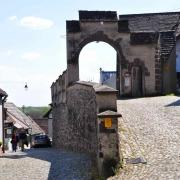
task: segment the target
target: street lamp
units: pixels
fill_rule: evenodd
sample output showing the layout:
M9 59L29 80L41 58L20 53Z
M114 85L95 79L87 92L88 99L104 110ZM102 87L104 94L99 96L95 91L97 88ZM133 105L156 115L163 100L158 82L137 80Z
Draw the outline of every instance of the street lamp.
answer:
M28 90L27 82L26 81L24 88L26 90Z

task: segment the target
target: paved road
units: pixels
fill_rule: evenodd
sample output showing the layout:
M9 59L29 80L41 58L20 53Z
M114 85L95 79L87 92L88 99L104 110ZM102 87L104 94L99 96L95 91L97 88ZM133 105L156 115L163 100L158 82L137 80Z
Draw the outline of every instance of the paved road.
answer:
M89 180L90 178L91 161L89 156L85 154L71 153L53 149L54 148L38 148L36 149L32 149L24 151L26 152L6 153L5 157L0 157L0 180L56 180Z
M147 161L147 164L125 164L124 168L120 173L120 175L109 179L118 180L176 180L180 180L180 97L170 96L163 97L143 98L118 101L118 111L123 114L123 119L120 120L119 128L120 140L124 160L128 159L141 157L143 160ZM0 158L0 180L47 180L90 180L90 174L91 164L90 159L87 155L83 154L70 153L49 148L47 149L34 149L28 150L24 153L18 152L13 154L9 154L6 158Z
M123 119L120 120L119 129L120 134L122 151L124 159L136 158L140 157L148 163L146 164L125 164L124 170L121 170L120 175L111 179L116 180L116 179L129 180L134 180L138 179L147 180L180 180L180 97L172 96L167 96L163 97L159 97L143 98L127 100L118 100L118 111L123 114Z

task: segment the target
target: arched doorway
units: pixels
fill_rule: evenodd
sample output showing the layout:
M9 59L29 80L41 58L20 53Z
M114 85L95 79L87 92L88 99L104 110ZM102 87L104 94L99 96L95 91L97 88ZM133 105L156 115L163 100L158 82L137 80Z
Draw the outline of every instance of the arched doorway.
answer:
M83 47L83 48L80 53L79 58L79 79L85 81L91 81L108 85L109 86L116 89L116 75L117 53L113 47L106 43L101 41L95 41L97 42L92 42Z
M132 96L135 97L141 97L143 92L143 86L142 82L143 84L142 77L143 77L142 74L142 70L141 66L133 66L131 71L133 72L131 72L132 76Z
M87 34L83 37L76 37L78 39L75 39L75 37L73 34L68 36L67 37L67 69L68 77L67 82L68 86L72 84L74 82L79 80L79 56L82 49L88 44L95 41L95 42L99 42L101 41L106 43L113 47L116 51L117 55L116 72L116 88L118 91L118 95L120 95L120 90L121 74L120 76L121 70L121 63L125 64L125 59L122 52L120 44L121 39L117 39L115 40L110 38L102 31L98 31L92 34Z

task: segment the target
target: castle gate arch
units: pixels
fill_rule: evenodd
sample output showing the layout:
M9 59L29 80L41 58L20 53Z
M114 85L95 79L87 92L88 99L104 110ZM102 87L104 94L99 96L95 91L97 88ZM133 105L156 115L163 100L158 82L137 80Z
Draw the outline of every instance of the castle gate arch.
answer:
M116 74L117 72L116 86L120 96L121 88L121 69L122 65L126 62L125 58L123 55L121 47L121 40L122 40L120 31L118 27L119 22L117 16L116 12L112 11L79 11L79 20L77 21L68 21L66 22L67 38L67 84L68 86L72 84L74 82L79 80L79 55L82 48L89 43L95 41L102 41L107 43L113 47L116 51L117 53Z

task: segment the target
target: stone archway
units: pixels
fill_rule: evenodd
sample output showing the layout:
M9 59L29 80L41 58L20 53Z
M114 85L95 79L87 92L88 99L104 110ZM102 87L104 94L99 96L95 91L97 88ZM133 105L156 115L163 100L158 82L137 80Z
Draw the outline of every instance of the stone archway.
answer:
M143 75L142 84L142 91L141 96L154 94L158 93L156 86L158 81L154 78L157 77L157 69L155 72L154 70L157 65L155 61L155 55L158 43L158 39L159 37L156 32L131 32L129 28L129 21L124 19L118 19L116 11L79 11L79 20L68 21L66 22L67 40L67 69L66 86L69 86L73 83L79 80L79 55L83 47L90 43L94 41L101 41L106 43L113 47L117 51L116 76L116 87L118 91L118 96L132 96L133 89L132 82L131 70L129 69L132 65L135 59L140 59L144 65L142 71Z
M79 80L82 81L88 81L97 83L101 83L109 86L115 89L116 89L116 69L117 57L117 53L115 49L110 45L105 42L99 41L96 41L89 43L84 47L82 49L79 56Z
M119 43L114 42L113 40L108 38L109 37L105 35L102 31L98 31L98 32L84 39L79 43L79 47L75 53L75 59L74 59L78 64L78 73L79 71L79 57L80 53L83 48L84 47L88 44L92 42L99 41L104 42L108 44L117 52L116 65L116 74L117 72L116 86L119 93L120 89L120 74L121 70L119 69L121 69L119 61L120 63L122 60L122 55L121 48L119 44ZM79 72L78 75L77 80L79 80Z
M121 87L121 67L123 63L124 65L126 61L121 48L121 38L120 34L118 30L118 22L116 12L105 12L103 11L99 14L103 13L101 17L97 18L96 13L95 14L91 14L88 19L82 19L82 15L84 11L79 13L80 18L79 21L67 21L67 82L68 86L72 84L74 82L79 80L79 55L83 47L87 45L89 43L96 41L101 41L106 43L113 47L116 51L117 52L116 71L117 75L116 84L117 89L120 95ZM87 11L86 13L89 15Z

